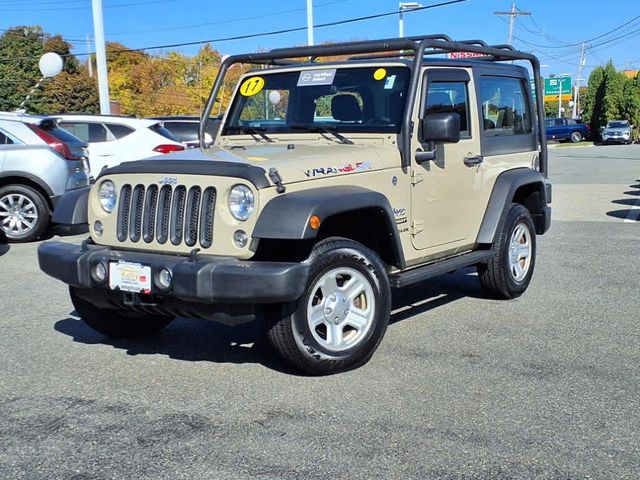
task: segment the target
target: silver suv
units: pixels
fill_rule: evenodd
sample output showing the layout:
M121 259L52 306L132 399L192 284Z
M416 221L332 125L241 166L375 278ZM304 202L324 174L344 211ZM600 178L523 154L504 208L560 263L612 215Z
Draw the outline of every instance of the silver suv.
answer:
M612 120L607 123L602 132L602 139L603 143L619 143L630 144L633 142L631 132L632 127L627 120Z
M89 185L89 170L83 142L57 126L57 122L52 118L6 113L0 113L0 232L11 242L26 242L36 239L46 231L51 219L51 214L58 198L65 193Z

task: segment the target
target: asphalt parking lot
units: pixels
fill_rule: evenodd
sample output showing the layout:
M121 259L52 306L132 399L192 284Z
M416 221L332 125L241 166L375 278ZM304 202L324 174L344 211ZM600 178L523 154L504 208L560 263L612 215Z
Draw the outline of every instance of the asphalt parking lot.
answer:
M395 293L392 323L379 350L365 367L342 374L314 379L289 372L260 341L260 336L251 328L230 330L204 321L178 319L159 335L150 339L111 341L93 332L75 316L64 285L38 272L35 244L0 246L1 297L0 354L0 479L327 479L331 478L504 479L638 479L640 470L640 145L551 149L554 220L549 234L539 238L538 262L532 285L522 298L507 303L483 298L474 272L462 270Z

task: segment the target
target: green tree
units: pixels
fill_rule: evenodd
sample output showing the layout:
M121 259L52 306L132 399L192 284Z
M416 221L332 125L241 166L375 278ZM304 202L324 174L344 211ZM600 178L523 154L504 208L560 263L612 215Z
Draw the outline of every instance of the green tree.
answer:
M601 124L605 124L607 121L621 118L622 114L622 108L624 101L624 86L626 78L622 72L618 72L610 60L605 67L604 72L604 93L602 101Z
M640 75L634 79L626 79L624 86L624 99L622 107L622 117L628 120L634 127L634 133L635 131L634 139L638 139L638 132L640 132Z
M587 88L584 98L583 109L583 120L591 125L592 132L598 132L600 126L601 126L602 100L604 96L605 87L604 80L604 68L598 65L591 73L589 77Z
M39 59L44 52L43 47L43 39L44 35L41 26L19 26L7 30L0 37L0 110L12 110L16 109L34 86L40 77L38 66Z
M10 29L0 36L0 106L0 110L15 110L41 78L38 63L43 53L54 52L62 56L64 60L62 73L51 79L45 79L31 96L25 107L30 113L55 113L63 111L89 112L96 111L98 104L95 84L88 76L75 57L70 52L72 46L59 35L52 36L44 32L40 26L18 26Z

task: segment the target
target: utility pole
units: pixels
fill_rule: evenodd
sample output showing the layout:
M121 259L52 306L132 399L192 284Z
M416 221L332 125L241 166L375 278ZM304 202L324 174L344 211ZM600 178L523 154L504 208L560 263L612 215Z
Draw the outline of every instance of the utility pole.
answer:
M96 66L98 81L98 87L100 103L100 111L102 115L110 115L110 105L108 81L107 71L105 41L103 21L102 8L102 0L92 0L92 8L94 28L95 47L96 55Z
M579 93L580 82L582 81L582 75L583 69L586 64L586 44L583 42L581 45L581 50L579 63L577 76L574 85L574 92L573 103L572 118L576 118L579 111L578 107Z
M507 44L511 45L513 38L513 30L515 18L518 16L531 16L531 12L524 12L517 9L515 3L512 3L511 10L509 11L497 11L492 13L498 16L509 16L509 30L508 35Z
M307 38L308 36L307 42L308 46L314 46L313 18L313 0L307 0Z

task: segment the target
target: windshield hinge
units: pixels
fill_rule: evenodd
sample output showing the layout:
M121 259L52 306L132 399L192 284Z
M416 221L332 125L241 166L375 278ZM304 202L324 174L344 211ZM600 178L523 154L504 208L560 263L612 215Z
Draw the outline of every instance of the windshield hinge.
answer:
M423 224L424 226L424 221L422 220L416 219L412 221L411 226L411 235L415 236L416 235L422 232L424 229Z
M276 168L270 168L268 173L269 177L274 184L275 184L277 193L284 193L286 189L282 182L282 178Z
M415 185L423 181L424 181L424 172L414 169L411 172L411 185Z

